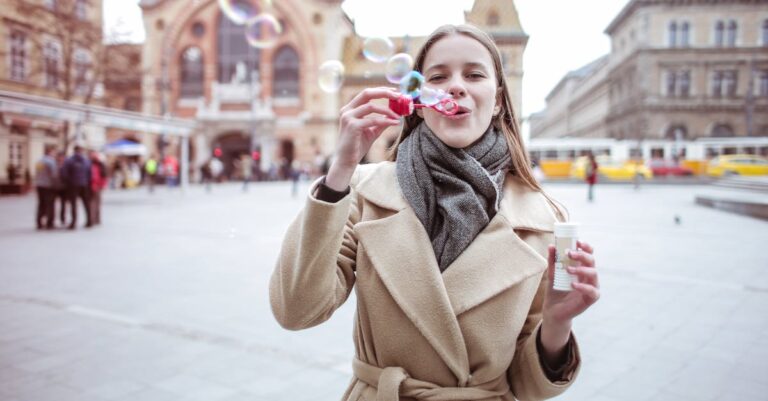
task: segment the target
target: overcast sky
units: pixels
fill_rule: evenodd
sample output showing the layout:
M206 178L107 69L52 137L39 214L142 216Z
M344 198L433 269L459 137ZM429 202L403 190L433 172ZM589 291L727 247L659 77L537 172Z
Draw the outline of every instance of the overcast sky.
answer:
M566 72L578 68L608 52L610 48L607 36L603 34L604 29L629 0L516 0L515 4L518 10L523 28L530 37L524 58L523 101L523 116L541 110L545 105L545 98ZM459 23L463 21L463 11L471 8L474 0L346 0L343 6L345 10L355 22L358 34L365 36L382 35L393 36L407 34L414 36L426 35L438 26L447 23ZM120 22L122 29L133 32L131 39L135 42L144 41L144 34L138 0L104 0L105 22L111 28ZM503 3L511 0L496 0Z

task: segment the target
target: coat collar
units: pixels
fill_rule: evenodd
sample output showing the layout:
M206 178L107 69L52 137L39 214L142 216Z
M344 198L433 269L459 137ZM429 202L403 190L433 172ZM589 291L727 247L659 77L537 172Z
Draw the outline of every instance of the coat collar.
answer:
M532 276L542 273L546 268L546 259L534 250L516 234L515 229L552 232L555 217L545 198L540 194L525 188L509 175L504 183L504 194L500 210L463 253L441 275L428 235L400 191L396 178L395 163L387 162L361 168L354 189L366 200L376 205L397 212L384 218L361 222L354 226L360 242L370 258L372 265L397 304L426 338L456 376L460 387L467 384L469 372L468 356L458 316Z
M509 223L515 229L524 229L536 231L553 232L553 225L557 219L545 196L528 188L516 177L509 174L507 174L503 188L503 195L499 212ZM398 183L396 173L396 163L387 161L376 164L363 165L359 167L359 180L354 189L367 200L381 207L398 212L411 207L403 195Z

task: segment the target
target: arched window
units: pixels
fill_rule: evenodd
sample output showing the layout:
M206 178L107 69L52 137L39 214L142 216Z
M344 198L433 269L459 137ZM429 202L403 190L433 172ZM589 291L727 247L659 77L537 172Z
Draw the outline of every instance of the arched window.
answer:
M687 129L685 125L681 124L674 124L669 127L666 132L665 135L666 138L672 140L683 140L687 139L688 135Z
M724 41L723 43L724 35L725 26L723 21L717 21L715 27L715 46L719 47L723 47Z
M259 70L259 50L249 45L245 37L243 26L237 25L222 13L220 13L218 31L217 35L218 41L218 66L217 71L218 81L222 83L230 83L236 75L236 66L240 63L245 65L247 74L245 80L250 82L251 72L254 70Z
M204 74L202 51L197 47L188 47L181 55L180 64L180 96L183 98L195 98L203 96Z
M291 46L282 46L276 53L274 64L275 71L274 75L273 98L298 98L300 85L299 76L299 57L296 51Z
M676 47L677 45L677 22L673 21L669 24L668 40L669 46L672 47Z
M732 126L728 124L717 124L713 127L710 137L734 137L735 135Z
M690 28L690 24L687 22L683 22L681 27L680 38L680 46L685 47L689 46L690 42L689 41L690 33L689 35Z
M728 27L727 44L730 47L735 47L736 45L737 29L737 25L736 21L732 20L729 23Z

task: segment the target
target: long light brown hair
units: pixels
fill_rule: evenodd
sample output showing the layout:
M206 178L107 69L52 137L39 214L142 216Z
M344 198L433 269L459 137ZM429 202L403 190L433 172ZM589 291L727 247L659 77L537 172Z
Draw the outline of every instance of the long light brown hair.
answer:
M511 101L507 92L506 80L503 72L499 50L488 34L471 25L444 25L435 30L429 37L416 56L414 68L415 71L423 72L423 64L427 53L435 43L447 36L457 34L469 37L477 41L485 47L489 52L493 61L495 71L497 88L501 88L500 93L500 112L492 118L491 124L497 129L501 130L507 141L508 147L511 154L512 166L510 173L520 178L523 183L534 190L541 191L541 187L533 175L528 154L524 147ZM423 120L416 112L404 118L403 129L390 150L386 160L395 161L397 157L397 148Z

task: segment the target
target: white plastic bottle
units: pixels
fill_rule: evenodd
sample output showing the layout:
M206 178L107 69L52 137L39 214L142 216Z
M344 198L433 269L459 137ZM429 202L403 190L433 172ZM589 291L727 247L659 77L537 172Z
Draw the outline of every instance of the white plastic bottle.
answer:
M571 282L577 282L577 276L569 273L566 269L567 266L577 266L577 263L568 256L568 250L576 251L577 247L578 230L579 224L572 222L556 222L554 226L555 242L556 251L555 258L555 265L553 289L561 291L572 291Z

